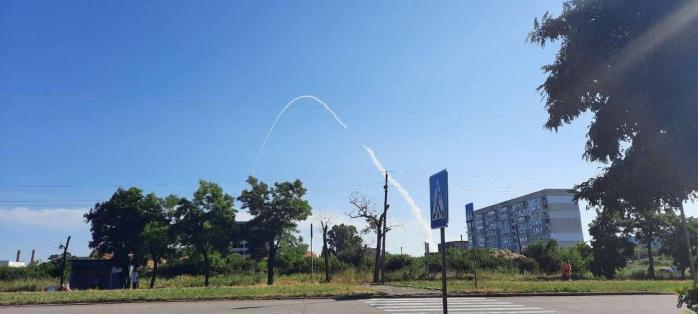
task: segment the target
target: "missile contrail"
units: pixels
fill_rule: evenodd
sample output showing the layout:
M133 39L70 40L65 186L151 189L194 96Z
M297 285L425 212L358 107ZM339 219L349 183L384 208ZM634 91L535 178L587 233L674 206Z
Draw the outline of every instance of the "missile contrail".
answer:
M409 206L412 212L421 228L424 239L429 242L430 246L435 246L431 234L431 230L429 225L422 215L422 210L416 203L405 188L391 175L389 173L388 178L389 183L395 188L403 199ZM375 153L370 147L363 145L363 147L368 154L376 168L382 173L386 172L385 168L378 158Z
M302 95L291 100L277 115L268 131L256 158L252 171L254 173L270 137L273 132L276 125L283 115L293 104L302 99L310 99L315 101L322 105L323 107L345 131L348 130L348 126L341 119L331 108L329 105L317 97L310 95ZM435 246L431 235L431 230L429 225L422 216L422 212L420 208L412 198L407 190L390 174L388 178L390 184L395 188L406 203L407 203L421 228L424 239L432 246ZM385 168L378 158L375 153L370 147L363 145L365 150L371 159L374 165L381 174L386 172Z
M277 115L266 135L258 154L251 172L253 174L257 167L266 145L276 125L285 112L294 104L298 101L302 99L311 99L317 102L322 105L325 110L329 112L338 124L346 131L349 128L330 107L330 106L323 101L316 97L311 95L303 95L295 98L290 101L286 105Z

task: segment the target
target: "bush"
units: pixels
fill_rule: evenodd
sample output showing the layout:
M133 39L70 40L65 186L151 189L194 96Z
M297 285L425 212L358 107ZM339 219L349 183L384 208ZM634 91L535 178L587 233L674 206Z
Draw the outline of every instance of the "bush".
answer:
M534 259L539 265L541 270L549 274L555 273L559 271L561 262L559 249L556 240L549 240L545 241L537 241L529 244L524 253L526 257Z
M694 312L698 312L698 283L694 282L692 286L684 288L679 290L679 294L677 307L680 308L685 304L688 309Z
M60 274L60 267L57 272L54 271L55 265L49 262L44 263L33 263L26 267L21 267L17 268L4 266L0 268L0 281L6 281L24 279L38 279L56 277ZM52 275L56 272L56 276Z

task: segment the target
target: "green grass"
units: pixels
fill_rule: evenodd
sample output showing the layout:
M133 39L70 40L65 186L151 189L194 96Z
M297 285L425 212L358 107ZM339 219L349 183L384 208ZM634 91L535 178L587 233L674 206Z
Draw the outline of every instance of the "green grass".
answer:
M183 288L142 289L134 290L91 290L64 292L28 292L0 293L0 305L43 304L88 303L111 302L167 301L182 300L214 300L239 299L288 298L328 297L340 297L374 293L369 287L360 285L333 283L328 284L310 284L276 285L272 286L258 285L233 287Z
M485 280L479 282L478 290L474 290L474 282L469 280L449 280L448 285L449 292L456 292L469 293L474 292L523 293L566 292L645 292L676 293L679 289L690 285L691 281L671 280L659 280L655 281L643 280L581 280L569 282L570 281L548 280L495 280L497 281ZM440 289L442 283L438 280L420 280L414 281L391 282L390 284L396 286L406 286L419 288L436 289Z

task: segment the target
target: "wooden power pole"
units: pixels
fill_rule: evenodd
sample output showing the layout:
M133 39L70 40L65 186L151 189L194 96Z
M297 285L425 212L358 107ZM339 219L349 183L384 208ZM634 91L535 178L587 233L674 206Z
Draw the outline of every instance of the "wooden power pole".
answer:
M380 261L380 281L382 285L384 283L385 267L385 252L387 228L387 213L389 206L387 202L388 188L388 170L385 174L384 195L384 208L383 217L384 215L382 230L383 228L382 237L382 249Z

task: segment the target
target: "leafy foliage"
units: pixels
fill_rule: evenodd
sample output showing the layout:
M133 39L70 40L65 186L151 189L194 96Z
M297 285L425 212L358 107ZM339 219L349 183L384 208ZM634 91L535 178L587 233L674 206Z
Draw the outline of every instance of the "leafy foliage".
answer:
M557 242L554 240L548 240L546 241L537 241L528 245L524 252L525 256L536 261L541 270L549 274L559 272L561 260L559 254L559 250Z
M122 265L127 265L129 261L128 254L134 254L134 261L140 261L144 259L143 247L140 238L146 224L162 211L160 199L152 193L144 196L141 189L133 187L127 190L119 188L108 201L97 203L84 217L91 225L92 240L90 241L89 246L96 249L100 255L113 253L113 260Z
M276 260L276 254L284 234L296 229L296 222L306 219L311 213L311 207L307 201L302 198L307 193L301 181L275 183L272 188L250 176L247 181L250 187L242 191L238 199L254 218L250 223L255 230L255 236L260 238L266 243L268 251L267 284L272 286L274 278L274 264Z
M343 224L335 225L328 231L328 239L329 249L332 254L336 255L339 260L344 263L350 264L356 266L360 266L362 255L363 240L359 235L355 226Z
M668 216L669 223L672 227L669 231L662 235L660 239L661 243L661 247L659 253L668 255L672 257L674 266L677 267L683 279L685 276L685 271L690 268L690 262L688 252L685 248L685 236L682 230L680 220L675 216ZM698 218L688 217L687 225L692 246L691 250L691 256L695 261L698 254Z
M177 206L175 212L175 222L173 228L181 244L192 248L204 257L205 277L205 285L208 285L210 270L209 256L213 252L226 252L230 249L235 236L236 227L235 220L235 210L233 206L233 197L223 192L222 188L214 183L201 180L198 189L194 194L192 202L182 197Z
M622 222L622 218L616 213L612 211L601 211L597 213L597 217L590 225L589 231L592 238L591 243L593 256L593 260L590 264L591 272L597 276L602 276L608 279L614 279L617 270L627 265L629 259L634 253L634 246L626 233L623 233Z

